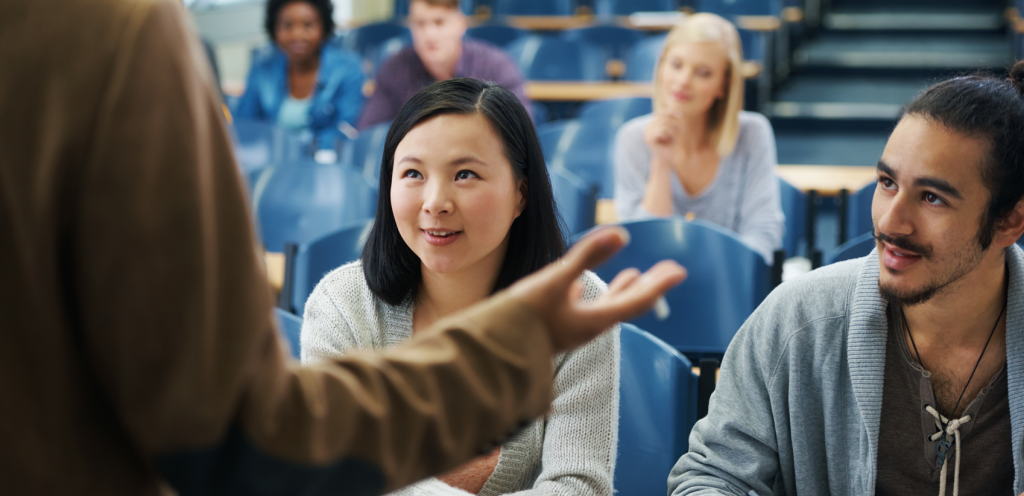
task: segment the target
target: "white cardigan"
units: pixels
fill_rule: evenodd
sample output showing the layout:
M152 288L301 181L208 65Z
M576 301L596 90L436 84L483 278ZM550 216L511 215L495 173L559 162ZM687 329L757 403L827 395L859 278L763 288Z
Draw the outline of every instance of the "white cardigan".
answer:
M616 457L618 420L619 330L617 324L612 330L579 349L557 356L555 360L554 399L550 412L509 440L502 448L497 465L478 496L488 496L514 493L520 495L612 496L613 476ZM356 348L379 350L400 344L412 336L412 299L398 306L389 305L378 298L368 288L360 262L353 262L332 271L321 280L307 301L301 335L301 360L306 364L328 361L343 356L346 350ZM434 477L391 494L406 496L438 495L443 496L466 495L470 493L451 487ZM606 286L595 274L587 272L582 278L584 285L583 301L591 300L606 291Z

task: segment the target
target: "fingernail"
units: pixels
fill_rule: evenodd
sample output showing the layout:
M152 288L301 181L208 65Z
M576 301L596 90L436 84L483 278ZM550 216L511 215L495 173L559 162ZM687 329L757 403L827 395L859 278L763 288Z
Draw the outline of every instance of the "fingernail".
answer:
M660 296L656 301L653 308L655 315L658 320L663 321L669 317L670 313L670 308L664 296Z

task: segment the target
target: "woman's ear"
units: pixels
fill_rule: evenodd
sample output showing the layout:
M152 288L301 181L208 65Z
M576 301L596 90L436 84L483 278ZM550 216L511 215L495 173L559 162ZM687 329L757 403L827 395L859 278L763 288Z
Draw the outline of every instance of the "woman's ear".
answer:
M528 196L528 187L527 180L523 179L518 181L517 187L518 193L518 203L515 209L515 214L514 219L519 217L525 209L527 204Z

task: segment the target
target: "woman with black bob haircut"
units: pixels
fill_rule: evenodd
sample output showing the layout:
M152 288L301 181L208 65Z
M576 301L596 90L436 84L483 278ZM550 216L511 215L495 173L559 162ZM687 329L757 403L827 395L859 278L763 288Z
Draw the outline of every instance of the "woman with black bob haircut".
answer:
M272 44L255 55L249 73L245 92L234 110L234 116L239 119L268 121L296 133L315 150L335 150L343 128L354 126L362 110L364 99L362 92L363 80L359 56L338 47L333 38L332 0L269 0L266 5L265 27Z
M359 261L337 268L322 279L307 301L301 339L302 362L309 363L332 361L353 348L379 349L397 345L442 318L474 304L557 259L566 250L565 231L561 228L544 159L530 116L513 93L495 84L468 78L440 81L422 90L405 104L388 131L380 175L380 193L375 221ZM398 492L403 495L512 494L529 489L530 494L612 495L617 433L619 340L617 327L586 346L557 358L553 406L548 416L524 428L501 447L443 476L432 478ZM589 272L580 277L584 302L597 297L607 289L597 276Z

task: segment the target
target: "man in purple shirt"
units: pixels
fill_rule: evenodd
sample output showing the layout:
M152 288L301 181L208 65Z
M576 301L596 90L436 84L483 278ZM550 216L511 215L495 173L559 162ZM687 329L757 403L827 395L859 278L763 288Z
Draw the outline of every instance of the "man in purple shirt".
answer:
M459 0L411 0L408 19L414 46L403 49L385 62L376 76L376 88L364 108L358 124L359 129L392 120L404 103L416 93L433 82L459 77L468 77L495 82L515 93L529 112L531 105L524 92L523 79L515 63L500 49L485 43L463 38L467 28L467 17L459 10Z

